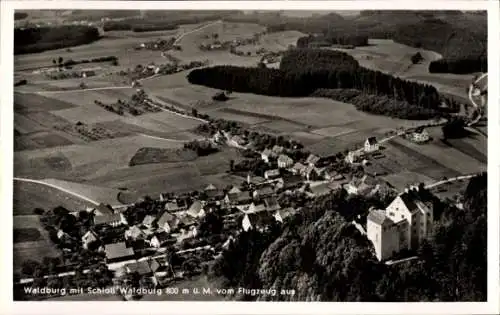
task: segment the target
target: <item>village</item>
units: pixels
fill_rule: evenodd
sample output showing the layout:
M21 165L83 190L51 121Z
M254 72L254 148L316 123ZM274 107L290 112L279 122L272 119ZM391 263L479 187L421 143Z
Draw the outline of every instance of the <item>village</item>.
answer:
M373 243L375 257L381 261L386 261L401 251L414 249L431 233L433 220L432 204L420 198L418 190L425 188L423 183L416 183L401 193L379 177L380 173L369 171L371 164L384 158L383 141L401 135L416 143L424 145L430 138L423 126L390 133L386 139L378 140L374 137L368 138L360 149L334 155L306 153L298 142L282 139L277 144L256 144L262 135L235 127L230 123L218 120L209 122L202 130L207 129L206 138L210 145L222 147L227 146L241 150L255 166L231 163L229 172L242 176L241 185L221 187L210 184L202 190L182 194L164 193L155 198L147 196L131 205L118 207L101 204L95 208L59 210L44 214L41 219L46 229L54 235L53 239L64 252L65 267L52 268L53 274L37 275L45 278L62 277L74 277L78 274L91 273L93 268L107 274L107 285L136 286L158 288L166 287L173 281L204 273L212 262L228 248L239 233L252 230L263 231L279 227L301 210L300 203L291 201L317 198L342 189L350 195L377 196L394 198L386 210L367 209L366 215L356 217L352 224ZM19 284L36 283L37 279L33 278L19 279ZM469 179L472 175L454 179L442 179L443 183L454 180Z

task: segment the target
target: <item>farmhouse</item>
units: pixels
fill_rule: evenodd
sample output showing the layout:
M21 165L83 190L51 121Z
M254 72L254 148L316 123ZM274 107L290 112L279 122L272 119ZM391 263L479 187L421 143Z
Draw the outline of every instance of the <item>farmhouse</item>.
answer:
M316 155L312 154L310 154L306 160L306 164L313 166L317 165L320 160L320 157Z
M84 249L88 249L90 245L98 241L98 237L97 236L94 232L89 230L89 231L82 236L82 245Z
M418 127L410 136L410 140L417 143L424 143L430 140L430 137L427 131L422 127Z
M282 177L280 188L287 190L295 189L303 185L302 177L301 177L297 175L287 175Z
M145 234L141 229L136 226L132 226L126 231L125 232L125 239L127 239L136 240L145 238Z
M265 149L261 154L261 159L267 163L269 163L272 158L273 160L276 156L276 153L269 149Z
M245 215L242 221L242 227L245 232L253 229L257 230L262 231L266 230L269 226L275 222L275 219L273 215L266 211L260 211L262 212L245 214Z
M116 227L123 224L127 224L127 222L125 216L121 213L113 213L115 214L106 215L94 216L93 220L95 226L105 226L105 225L109 226Z
M287 208L285 209L281 209L276 211L274 215L274 217L277 222L284 223L285 221L296 213L296 210L292 208Z
M279 177L280 175L280 171L277 169L272 169L274 170L269 170L265 171L264 176L265 178L269 180L270 179L274 179Z
M186 214L192 217L193 218L201 218L205 216L205 212L202 203L199 201L194 201L187 211Z
M285 154L281 154L278 158L278 167L281 168L288 168L292 166L293 164L293 159L292 159L286 155Z
M367 152L374 152L379 150L379 144L375 137L368 137L370 138L366 139L364 146L364 151Z
M180 203L176 200L172 200L172 201L166 203L165 206L165 210L169 211L170 212L176 212L181 211L186 209L186 205L184 204L178 204Z
M177 216L174 215L166 211L159 218L157 223L159 228L160 228L169 233L174 230L176 230L180 222L180 221Z
M218 189L217 187L212 184L209 184L204 190L205 193L208 199L221 199L225 196L224 195L223 191Z
M344 176L336 171L334 170L325 170L324 174L323 172L323 177L327 180L334 181L338 181L344 179Z
M114 213L114 210L109 206L102 203L101 203L94 209L93 210L95 211L96 215L110 215Z
M149 229L153 227L153 223L155 222L156 218L154 216L150 215L146 215L142 223L142 225Z
M106 244L104 249L106 257L106 262L109 263L115 262L122 261L134 258L134 252L132 248L127 247L125 243L121 242L119 243Z
M284 150L284 148L282 146L274 145L272 149L272 152L276 154L276 155L281 154Z
M310 165L306 166L302 174L302 176L306 178L308 181L317 179L320 177L318 173L318 171L314 165L308 164Z
M402 249L416 249L420 245L422 241L430 236L433 226L433 208L431 203L424 202L419 196L418 191L410 190L406 190L404 193L395 198L385 210L371 210L367 219L367 237L373 243L378 260L385 260L391 257Z
M167 244L170 239L170 237L168 233L163 231L163 232L158 233L153 236L150 241L150 245L155 248L159 248Z
M146 261L139 261L137 262L131 263L126 265L125 267L127 271L127 273L132 274L136 274L140 276L145 276L152 275L153 272L150 267L148 262Z
M236 135L230 138L230 143L234 146L238 147L245 146L247 143L247 141L243 138L240 136Z
M237 205L250 204L252 200L252 196L251 195L248 191L236 193L231 193L232 189L226 196L224 201L229 205Z
M312 197L317 197L329 194L331 191L330 187L328 182L320 182L318 183L314 183L310 184L308 191L308 195Z
M303 164L299 162L298 162L296 163L295 163L291 170L292 173L296 175L298 174L302 174L305 170L306 166Z
M363 152L357 151L349 151L345 159L346 162L352 164L360 162L364 157L364 156Z
M369 194L375 188L377 181L372 177L368 175L364 175L364 176L360 178L354 177L352 179L349 183L344 186L346 187L344 187L349 194Z
M270 196L274 194L274 190L272 186L270 185L262 185L264 186L260 187L253 192L253 198L256 199L264 198Z

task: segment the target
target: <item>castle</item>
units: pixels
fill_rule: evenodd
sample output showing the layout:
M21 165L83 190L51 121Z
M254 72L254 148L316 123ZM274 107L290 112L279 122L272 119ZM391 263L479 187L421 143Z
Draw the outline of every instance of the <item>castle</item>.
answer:
M425 202L420 198L417 188L405 189L405 192L396 197L385 210L381 210L375 209L370 211L367 218L367 227L366 231L368 239L372 242L375 249L376 257L381 261L390 258L395 254L403 249L417 249L423 240L429 237L432 231L433 225L433 208L432 203Z

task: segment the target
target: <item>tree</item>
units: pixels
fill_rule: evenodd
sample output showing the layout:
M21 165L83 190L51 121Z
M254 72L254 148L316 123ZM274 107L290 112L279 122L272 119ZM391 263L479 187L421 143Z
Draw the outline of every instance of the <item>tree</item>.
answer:
M39 215L43 215L45 211L43 210L45 209L39 208L35 208L33 211L34 214Z
M417 64L421 62L423 59L422 54L421 56L420 52L417 52L417 53L411 56L411 60L413 64Z
M230 171L232 172L234 170L234 166L235 162L232 158L230 161Z

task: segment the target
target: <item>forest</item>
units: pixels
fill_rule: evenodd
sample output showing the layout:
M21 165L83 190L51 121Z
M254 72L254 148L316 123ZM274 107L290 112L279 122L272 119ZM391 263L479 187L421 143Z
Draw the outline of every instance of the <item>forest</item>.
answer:
M42 52L44 51L76 46L90 43L100 39L100 37L98 29L94 27L77 25L61 25L63 26L49 27L16 28L14 31L14 54L22 54Z
M350 222L349 213L359 214L366 213L369 206L385 206L361 196L351 197L342 191L307 202L302 210L281 228L274 227L266 232L253 231L241 233L230 247L215 264L212 270L214 276L223 277L229 285L235 285L247 288L295 288L295 296L279 296L265 298L270 299L294 301L372 301L401 302L432 301L486 301L486 237L487 175L483 174L470 180L463 194L464 207L461 211L450 203L444 203L435 198L435 208L441 209L434 223L434 233L428 241L424 241L417 252L418 259L389 266L379 262L374 258L372 246ZM250 296L238 296L242 300L250 300Z
M373 71L359 66L357 61L351 56L342 52L317 49L295 49L286 52L283 57L279 69L257 68L249 68L233 66L217 66L193 70L188 75L188 81L193 84L204 85L208 87L245 93L251 93L271 96L292 97L317 96L326 96L334 99L338 93L330 92L326 94L314 93L319 89L356 89L366 95L375 95L355 104L359 109L377 114L410 119L418 119L423 117L432 116L439 106L440 96L434 87L393 77L378 71Z

